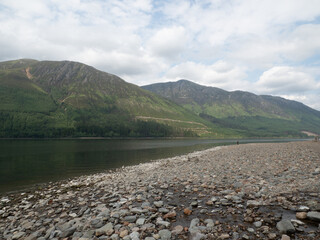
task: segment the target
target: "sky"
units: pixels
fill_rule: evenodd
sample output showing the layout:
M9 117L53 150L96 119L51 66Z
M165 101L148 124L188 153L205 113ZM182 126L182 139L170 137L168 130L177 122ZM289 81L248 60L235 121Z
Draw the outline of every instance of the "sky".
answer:
M301 102L320 111L320 0L314 0L180 0L29 0L0 0L0 61L29 58L40 60L70 60L85 63L103 71L118 75L126 81L140 86L158 82L165 82L186 79L202 85L217 87L230 91L238 90L283 97Z

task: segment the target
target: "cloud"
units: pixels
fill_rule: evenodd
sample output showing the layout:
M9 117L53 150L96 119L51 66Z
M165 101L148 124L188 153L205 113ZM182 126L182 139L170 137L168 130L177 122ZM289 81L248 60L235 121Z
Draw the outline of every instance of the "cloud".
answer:
M151 53L155 54L157 56L161 57L166 58L169 60L173 60L179 57L181 53L182 53L186 46L188 36L184 28L185 27L178 26L174 26L172 27L166 27L159 30L151 37L147 45L147 47Z
M40 60L71 60L83 62L104 71L119 75L127 81L141 85L158 81L177 80L181 78L189 79L201 84L219 87L229 90L244 90L260 93L305 98L309 105L315 106L312 101L319 101L314 96L319 95L320 65L320 2L316 0L282 0L254 1L250 0L240 1L206 0L200 1L178 0L166 1L144 0L110 0L106 1L96 0L52 0L48 1L36 0L1 0L0 5L0 61L21 58L34 58Z
M209 65L201 64L202 63L188 62L182 63L173 67L169 69L166 75L166 79L172 81L182 79L186 79L194 81L200 84L222 88L229 90L243 89L246 84L250 85L245 79L246 77L245 70L231 65L226 62L222 61L218 61L213 64Z
M313 90L319 86L315 81L312 76L307 73L300 71L292 67L284 66L280 66L278 67L274 67L264 72L261 76L259 80L256 84L260 92L269 94L271 93L275 94L294 93L305 92Z

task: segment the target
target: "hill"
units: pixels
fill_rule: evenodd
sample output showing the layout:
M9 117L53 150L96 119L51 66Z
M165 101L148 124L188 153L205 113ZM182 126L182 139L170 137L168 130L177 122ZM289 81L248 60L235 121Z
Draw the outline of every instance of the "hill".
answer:
M0 63L0 137L53 137L82 136L124 137L157 136L199 136L207 133L215 125L169 100L142 89L135 85L126 82L117 76L97 70L85 64L68 61L39 61L28 59L23 59Z
M313 109L299 102L287 100L283 98L264 95L260 96L247 92L239 91L229 92L218 88L202 86L186 80L181 80L176 82L160 83L144 86L143 88L171 100L187 109L189 109L203 118L223 128L230 128L237 131L240 135L248 137L259 137L304 136L303 132L309 132L320 133L320 112Z

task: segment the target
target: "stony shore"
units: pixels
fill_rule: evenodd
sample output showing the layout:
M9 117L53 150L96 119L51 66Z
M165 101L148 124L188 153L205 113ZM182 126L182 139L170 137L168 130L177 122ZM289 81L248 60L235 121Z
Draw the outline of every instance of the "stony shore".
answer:
M67 181L49 184L43 188L0 197L0 239L26 239L30 240L59 239L122 239L133 240L144 239L148 240L159 239L320 239L320 142L304 142L250 144L219 147L172 158L159 160L135 166L125 167L113 172L80 177Z

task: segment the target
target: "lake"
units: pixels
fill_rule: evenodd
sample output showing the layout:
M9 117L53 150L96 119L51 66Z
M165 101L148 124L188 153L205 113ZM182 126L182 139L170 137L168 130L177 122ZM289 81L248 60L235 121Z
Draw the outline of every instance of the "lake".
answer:
M153 160L180 155L199 150L221 145L235 144L237 140L208 140L200 139L158 140L154 139L150 140L134 140L86 139L54 140L3 140L0 140L0 193L25 189L37 184L60 180L81 175L85 175L110 170L124 166L133 165ZM254 140L241 140L240 143L256 142L295 141L295 139L277 140Z

